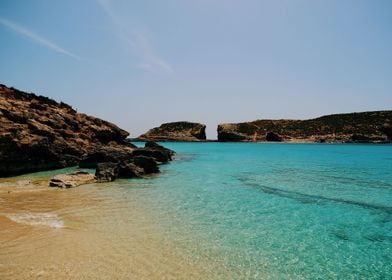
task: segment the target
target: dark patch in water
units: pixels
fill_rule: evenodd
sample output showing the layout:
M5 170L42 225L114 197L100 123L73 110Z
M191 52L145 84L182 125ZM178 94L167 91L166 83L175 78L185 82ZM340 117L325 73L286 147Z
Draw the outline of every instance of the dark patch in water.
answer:
M392 236L388 236L379 234L372 234L364 236L364 238L370 241L375 242L392 242Z
M386 214L380 221L380 223L387 223L392 221L392 214L390 213L388 214Z
M255 188L259 189L265 193L287 198L294 199L301 202L305 201L310 204L312 200L314 203L325 202L333 202L338 203L358 206L364 208L384 211L389 214L392 214L392 207L383 206L379 205L371 204L363 202L354 201L342 198L332 198L326 197L319 195L312 195L294 191L284 190L263 185L252 182L248 182L250 180L239 177L238 179L246 185Z
M340 229L332 231L332 234L336 237L341 240L348 241L349 239L349 238L346 232L342 229Z
M324 180L339 182L344 184L347 183L355 183L356 186L360 187L376 189L388 189L388 190L392 189L392 184L391 184L387 182L376 180L372 180L368 179L364 180L363 178L359 179L355 177L346 176L326 175L323 174L319 176Z

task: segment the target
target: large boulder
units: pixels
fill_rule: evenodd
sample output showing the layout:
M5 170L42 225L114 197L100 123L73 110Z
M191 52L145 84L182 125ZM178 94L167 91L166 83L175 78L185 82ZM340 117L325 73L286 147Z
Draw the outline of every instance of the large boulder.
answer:
M159 167L157 162L154 158L150 157L142 156L134 156L129 161L119 162L110 162L98 163L97 166L95 176L97 182L109 182L113 181L117 178L140 178L146 175L159 172Z
M133 156L144 156L153 158L157 161L162 163L170 161L172 158L170 152L164 150L160 150L148 148L138 148L140 149L135 149L132 153Z
M132 160L132 163L141 168L144 170L144 174L158 173L159 171L159 169L158 164L154 158L140 155L142 156L134 156Z
M79 168L96 168L98 163L109 162L121 163L122 162L129 161L132 157L133 148L123 148L104 146L90 151L81 157L81 159L79 162Z
M174 151L164 147L160 145L153 141L149 141L145 143L145 147L143 148L138 148L133 150L132 155L135 156L144 156L154 158L157 162L164 163L165 163L172 160L172 158L175 153Z
M96 170L95 177L98 182L109 182L113 181L118 177L119 173L119 163L107 162L105 163L98 163L97 166Z
M77 172L68 174L62 174L54 176L50 181L49 184L50 187L67 188L71 188L90 183L94 182L94 175L86 172L82 172L81 171Z
M119 164L119 177L124 178L142 178L145 174L145 170L141 167L133 163L121 163L123 164Z
M174 151L163 146L153 141L147 141L145 144L145 148L147 148L159 150L163 150L169 152L169 153L172 157L175 153Z

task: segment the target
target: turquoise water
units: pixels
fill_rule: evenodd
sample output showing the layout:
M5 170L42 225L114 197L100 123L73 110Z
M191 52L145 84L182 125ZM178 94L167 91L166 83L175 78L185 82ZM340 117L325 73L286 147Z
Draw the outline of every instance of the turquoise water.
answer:
M306 144L163 143L168 147L177 151L177 160L161 167L162 174L147 180L138 180L138 184L129 189L129 194L138 197L151 212L153 219L165 236L187 252L195 259L206 260L217 268L230 273L236 279L392 279L392 145L352 145Z

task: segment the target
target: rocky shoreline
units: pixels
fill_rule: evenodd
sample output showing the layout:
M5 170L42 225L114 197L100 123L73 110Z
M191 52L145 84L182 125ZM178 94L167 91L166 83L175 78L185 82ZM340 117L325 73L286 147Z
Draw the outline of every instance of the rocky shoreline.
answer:
M0 177L7 177L27 173L76 166L87 168L96 168L100 166L96 173L97 181L111 181L118 177L130 178L137 177L142 177L146 175L159 172L159 164L171 161L175 152L152 142L147 142L144 148L138 148L127 141L129 133L113 124L104 120L76 112L71 106L62 102L59 103L46 97L24 92L4 85L0 85Z
M139 178L159 172L159 165L171 161L174 155L173 151L155 143L154 141L162 141L211 142L206 137L204 124L181 121L163 124L159 127L151 129L134 140L147 141L142 149L129 142L129 133L113 124L98 118L79 113L69 105L62 102L57 102L49 98L0 85L0 177L7 177L27 173L76 166L96 169L95 178L98 182L112 181L119 177L126 178ZM218 142L253 142L330 143L390 143L392 139L392 111L375 111L358 113L330 115L308 120L258 120L250 122L218 124ZM74 183L58 182L61 187L73 186ZM71 178L78 176L70 174Z
M367 112L329 115L307 120L258 120L250 122L220 124L217 129L219 142L279 142L302 143L390 143L392 140L392 111L374 111Z

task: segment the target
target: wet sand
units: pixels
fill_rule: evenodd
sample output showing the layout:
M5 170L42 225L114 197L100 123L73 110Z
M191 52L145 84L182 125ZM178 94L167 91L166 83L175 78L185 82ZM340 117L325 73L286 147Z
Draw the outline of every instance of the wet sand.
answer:
M103 184L92 184L65 190L47 187L47 178L26 179L26 176L0 180L0 279L198 279L228 279L221 274L216 273L212 267L199 261L196 263L173 243L160 235L159 231L138 202L131 200L125 196L121 189Z

